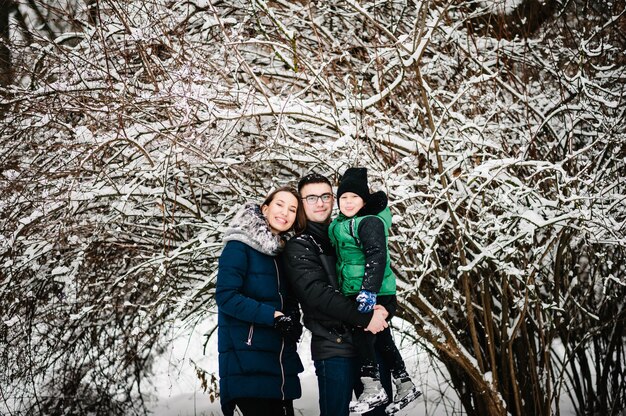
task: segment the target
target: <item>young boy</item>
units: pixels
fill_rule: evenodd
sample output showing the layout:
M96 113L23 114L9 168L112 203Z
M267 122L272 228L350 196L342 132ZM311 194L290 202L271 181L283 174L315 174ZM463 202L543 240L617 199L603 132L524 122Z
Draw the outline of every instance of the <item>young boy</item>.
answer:
M377 303L384 306L392 317L396 309L396 286L395 277L390 266L390 258L387 245L388 232L391 225L391 214L387 204L387 195L381 191L370 194L368 186L366 168L348 168L341 178L337 193L340 214L329 226L329 235L337 253L337 272L340 288L344 295L353 297L358 304L358 310L363 313L370 312ZM353 339L360 361L360 377L365 388L358 401L350 403L350 412L364 413L386 401L387 396L380 382L380 377L375 355L375 349L379 351L384 362L391 370L396 390L393 403L386 408L386 413L391 414L404 407L421 394L410 379L403 360L394 342L389 327L375 335L360 328L354 328Z

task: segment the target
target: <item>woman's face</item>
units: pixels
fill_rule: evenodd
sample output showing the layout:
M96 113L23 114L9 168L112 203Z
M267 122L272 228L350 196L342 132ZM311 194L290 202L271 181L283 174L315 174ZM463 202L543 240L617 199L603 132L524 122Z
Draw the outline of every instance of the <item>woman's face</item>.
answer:
M269 204L262 206L262 212L266 219L273 234L279 234L287 231L291 228L295 221L298 204L298 200L295 196L288 192L281 191L277 193Z

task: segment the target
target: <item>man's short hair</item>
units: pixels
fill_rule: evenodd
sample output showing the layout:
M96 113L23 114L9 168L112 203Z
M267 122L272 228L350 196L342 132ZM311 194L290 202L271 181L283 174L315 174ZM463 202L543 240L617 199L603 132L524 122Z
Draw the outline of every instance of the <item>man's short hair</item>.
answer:
M302 189L305 185L312 184L321 183L328 184L332 188L331 182L326 176L313 172L311 172L301 178L298 183L298 192L300 193Z

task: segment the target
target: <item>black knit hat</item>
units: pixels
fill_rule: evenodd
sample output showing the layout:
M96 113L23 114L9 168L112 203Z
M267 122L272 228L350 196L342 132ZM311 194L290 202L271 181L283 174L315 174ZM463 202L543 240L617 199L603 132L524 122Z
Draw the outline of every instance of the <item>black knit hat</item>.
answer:
M372 215L380 212L387 207L388 201L387 195L384 191L380 191L372 193L369 192L367 177L367 168L348 168L342 177L341 177L337 193L337 203L340 204L340 198L343 193L350 192L357 194L364 200L365 205L357 214L358 216L365 215Z
M349 192L355 193L363 199L366 204L370 194L367 179L367 168L348 168L341 178L337 192L338 201L342 194Z

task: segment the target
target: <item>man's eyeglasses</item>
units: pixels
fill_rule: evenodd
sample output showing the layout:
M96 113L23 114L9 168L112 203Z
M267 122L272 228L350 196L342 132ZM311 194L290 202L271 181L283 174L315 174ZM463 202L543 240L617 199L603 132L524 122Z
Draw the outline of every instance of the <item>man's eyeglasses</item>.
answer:
M326 203L331 201L333 197L334 196L330 193L325 193L321 195L309 195L303 198L302 199L306 201L308 205L313 205L317 203L318 199L321 199L323 203Z

